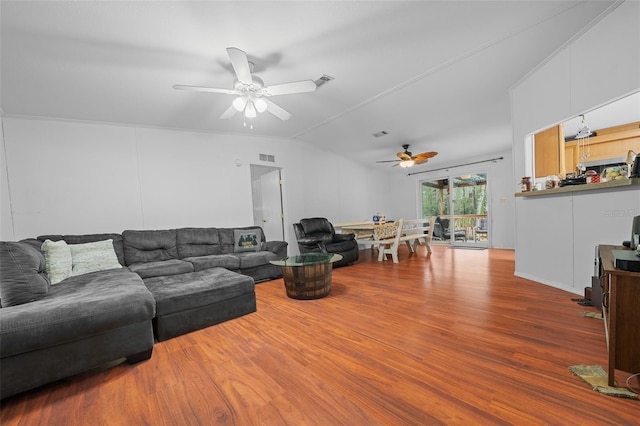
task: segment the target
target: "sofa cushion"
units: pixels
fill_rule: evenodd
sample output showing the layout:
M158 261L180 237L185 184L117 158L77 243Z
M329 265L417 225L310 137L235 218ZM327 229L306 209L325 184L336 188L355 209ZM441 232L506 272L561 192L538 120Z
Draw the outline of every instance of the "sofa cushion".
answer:
M127 230L122 233L124 248L126 266L139 263L161 261L164 260L177 259L178 255L176 243L176 230L144 230L140 231L132 230Z
M255 286L252 278L223 268L214 268L196 272L165 277L157 277L145 279L144 283L153 295L156 302L156 316L162 316L194 309L237 297L246 293L254 292Z
M258 228L251 229L234 229L234 252L236 253L249 251L254 252L261 250L262 244L262 231Z
M222 254L234 253L235 240L234 239L234 229L224 228L219 228L218 230L221 248L222 250Z
M45 240L42 245L42 251L44 252L46 273L51 281L51 284L56 284L71 276L72 270L72 260L70 248L64 240L57 241Z
M184 228L176 230L176 238L178 254L179 258L214 255L222 253L218 231L216 228Z
M152 277L174 275L192 272L194 271L194 265L187 261L176 259L172 259L163 261L134 264L129 266L129 270L136 273L142 278L148 278Z
M110 238L106 240L81 244L69 244L72 258L72 276L112 269L119 269L123 267L118 260L114 249L113 242Z
M215 267L220 267L232 270L236 270L240 268L240 260L237 255L229 254L219 254L217 255L190 257L182 259L191 263L192 263L195 271L214 268Z
M119 263L123 266L125 266L124 251L123 240L121 235L116 233L103 233L99 234L69 235L45 235L36 237L40 241L44 241L47 239L54 241L64 240L68 244L81 244L102 241L110 239L112 240L114 249Z
M238 255L241 270L265 265L269 264L269 261L274 260L278 260L278 256L272 252L268 251L261 251L259 252L254 252L238 253L237 257Z
M45 272L45 258L41 251L29 243L23 242L0 242L0 265L2 269L0 276L0 299L2 308L32 302L41 298L49 292L50 280Z
M45 296L34 302L2 309L2 321L0 321L0 356L5 357L75 341L103 333L138 322L149 321L154 317L155 309L154 299L143 283L141 278L126 269L97 272L71 277L57 285L52 286Z

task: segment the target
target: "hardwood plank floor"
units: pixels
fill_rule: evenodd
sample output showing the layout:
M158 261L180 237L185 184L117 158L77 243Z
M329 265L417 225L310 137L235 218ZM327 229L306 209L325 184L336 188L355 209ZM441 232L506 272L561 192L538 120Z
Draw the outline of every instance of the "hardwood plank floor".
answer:
M157 344L150 360L133 366L123 363L39 388L3 401L0 416L2 426L17 425L355 425L526 424L632 425L640 422L640 402L601 395L567 371L568 365L607 365L603 321L582 316L585 308L569 300L576 295L514 277L514 256L511 250L455 250L436 245L428 258L423 248L411 256L404 246L400 251L400 263L378 262L368 249L361 251L361 259L355 265L334 270L331 296L322 299L303 301L286 298L282 279L256 285L258 312ZM628 374L618 371L616 380L623 383ZM640 383L635 378L631 385L638 390Z

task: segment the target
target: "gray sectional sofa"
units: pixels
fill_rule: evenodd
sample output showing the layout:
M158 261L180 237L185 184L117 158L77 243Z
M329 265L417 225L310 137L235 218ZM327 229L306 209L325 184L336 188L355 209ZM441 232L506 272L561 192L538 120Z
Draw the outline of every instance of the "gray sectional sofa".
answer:
M160 341L256 311L255 283L281 277L281 269L268 262L287 257L287 243L283 241L265 241L261 227L238 228L188 228L165 230L128 230L120 234L62 235L45 235L18 242L0 242L0 390L2 398L124 358L131 364L150 358L155 340ZM72 275L51 285L55 266L43 244L47 246L61 244L72 249L89 246L93 243L113 245L113 261L100 264L103 260L89 259L104 266L102 270L82 270L84 258L78 257L78 275L74 256Z

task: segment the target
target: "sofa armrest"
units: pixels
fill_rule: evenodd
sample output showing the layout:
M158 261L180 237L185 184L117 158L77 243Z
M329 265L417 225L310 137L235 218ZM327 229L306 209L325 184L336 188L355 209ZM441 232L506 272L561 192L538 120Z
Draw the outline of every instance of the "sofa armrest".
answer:
M263 245L263 250L269 251L274 253L280 257L283 258L287 256L287 251L288 243L285 241L266 241Z
M318 238L312 237L302 237L297 240L298 244L302 244L302 245L310 247L316 247L322 240Z
M348 234L335 234L333 240L333 242L342 242L346 241L355 240L355 234L351 233L346 233Z

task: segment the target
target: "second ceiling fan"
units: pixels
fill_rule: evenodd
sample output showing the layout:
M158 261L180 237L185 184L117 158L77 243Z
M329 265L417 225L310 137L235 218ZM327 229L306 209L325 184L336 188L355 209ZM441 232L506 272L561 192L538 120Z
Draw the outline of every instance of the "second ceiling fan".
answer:
M402 145L404 152L398 152L396 157L400 158L396 160L392 160L376 161L379 163L394 162L394 167L399 165L399 166L404 168L426 163L429 159L434 157L439 153L435 152L426 152L414 155L408 150L409 144Z
M225 94L238 96L233 101L231 106L220 116L221 120L233 117L238 112L243 112L245 118L254 118L259 113L267 111L283 121L291 118L291 114L267 98L274 96L315 91L318 85L312 80L308 80L279 84L271 86L265 86L264 81L252 73L253 65L248 59L245 52L235 47L230 47L226 49L236 76L233 89L227 89L185 85L173 85L173 89Z

